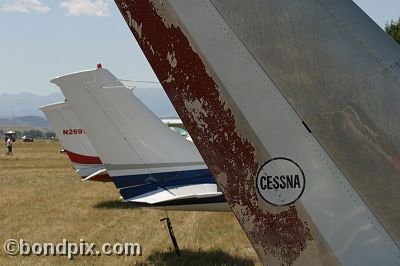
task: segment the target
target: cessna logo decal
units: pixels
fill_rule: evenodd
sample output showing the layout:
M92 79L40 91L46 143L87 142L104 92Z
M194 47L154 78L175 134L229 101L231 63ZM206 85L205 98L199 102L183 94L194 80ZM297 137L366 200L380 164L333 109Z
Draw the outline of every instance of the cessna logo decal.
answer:
M297 163L287 158L280 157L278 158L274 158L266 162L259 170L257 176L256 184L258 192L263 199L269 203L278 206L283 206L291 204L301 197L305 188L305 178L304 173Z

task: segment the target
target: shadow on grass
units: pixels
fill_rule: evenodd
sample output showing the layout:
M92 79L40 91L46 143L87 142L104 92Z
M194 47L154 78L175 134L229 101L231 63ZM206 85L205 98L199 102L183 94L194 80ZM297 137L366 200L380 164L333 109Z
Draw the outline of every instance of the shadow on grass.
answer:
M142 207L133 203L127 202L123 202L119 200L108 200L110 201L106 201L100 202L93 206L96 208L103 209L139 209Z
M231 255L221 250L217 250L203 251L201 250L197 251L187 250L181 250L181 255L179 258L173 250L166 252L160 252L158 251L150 255L146 261L146 262L141 265L165 265L169 266L182 265L208 265L212 266L225 265L229 265L246 266L255 265L253 261L250 259Z

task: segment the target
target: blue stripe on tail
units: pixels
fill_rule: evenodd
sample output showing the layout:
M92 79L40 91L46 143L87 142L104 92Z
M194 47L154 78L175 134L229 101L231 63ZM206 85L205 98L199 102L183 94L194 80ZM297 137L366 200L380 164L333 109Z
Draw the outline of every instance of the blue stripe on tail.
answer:
M186 182L182 180L187 180L200 179L204 180L207 179L211 181L207 183L216 183L215 178L213 177L208 169L199 169L195 170L189 170L183 171L167 172L147 174L143 174L122 176L112 176L112 180L118 189L129 187L150 184L159 184L159 186L164 186L165 183L177 181L177 182L181 181L184 183Z

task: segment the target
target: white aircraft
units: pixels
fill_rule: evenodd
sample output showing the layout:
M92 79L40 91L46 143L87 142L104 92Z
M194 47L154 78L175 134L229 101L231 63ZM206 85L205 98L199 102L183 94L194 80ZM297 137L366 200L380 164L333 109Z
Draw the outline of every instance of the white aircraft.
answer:
M122 14L223 192L263 264L348 265L400 265L400 120L400 46L396 43L350 0L238 1L207 0L203 1L189 0L137 1L115 0Z
M63 146L76 171L84 181L93 181L112 182L111 177L107 174L106 170L91 143L87 137L85 131L82 127L72 111L66 100L65 102L51 104L38 108L44 113ZM188 133L185 129L180 119L176 118L161 118L161 121L165 124L172 130L179 133L180 135L189 140L191 139Z
M109 175L107 174L102 162L88 138L84 130L76 118L67 102L61 102L40 107L40 110L44 113L63 146L76 171L81 177L84 180L100 181L107 182L112 181Z
M52 82L59 86L88 137L124 200L138 205L165 209L180 210L230 211L223 195L194 145L164 124L126 87L106 69L100 68L67 75L53 79Z

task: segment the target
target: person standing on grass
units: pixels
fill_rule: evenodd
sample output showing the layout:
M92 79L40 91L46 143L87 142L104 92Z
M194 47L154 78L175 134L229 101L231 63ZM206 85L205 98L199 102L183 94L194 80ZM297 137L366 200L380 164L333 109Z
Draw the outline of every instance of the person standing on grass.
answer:
M7 154L12 155L12 142L11 138L8 138L6 142L6 145L8 150Z

